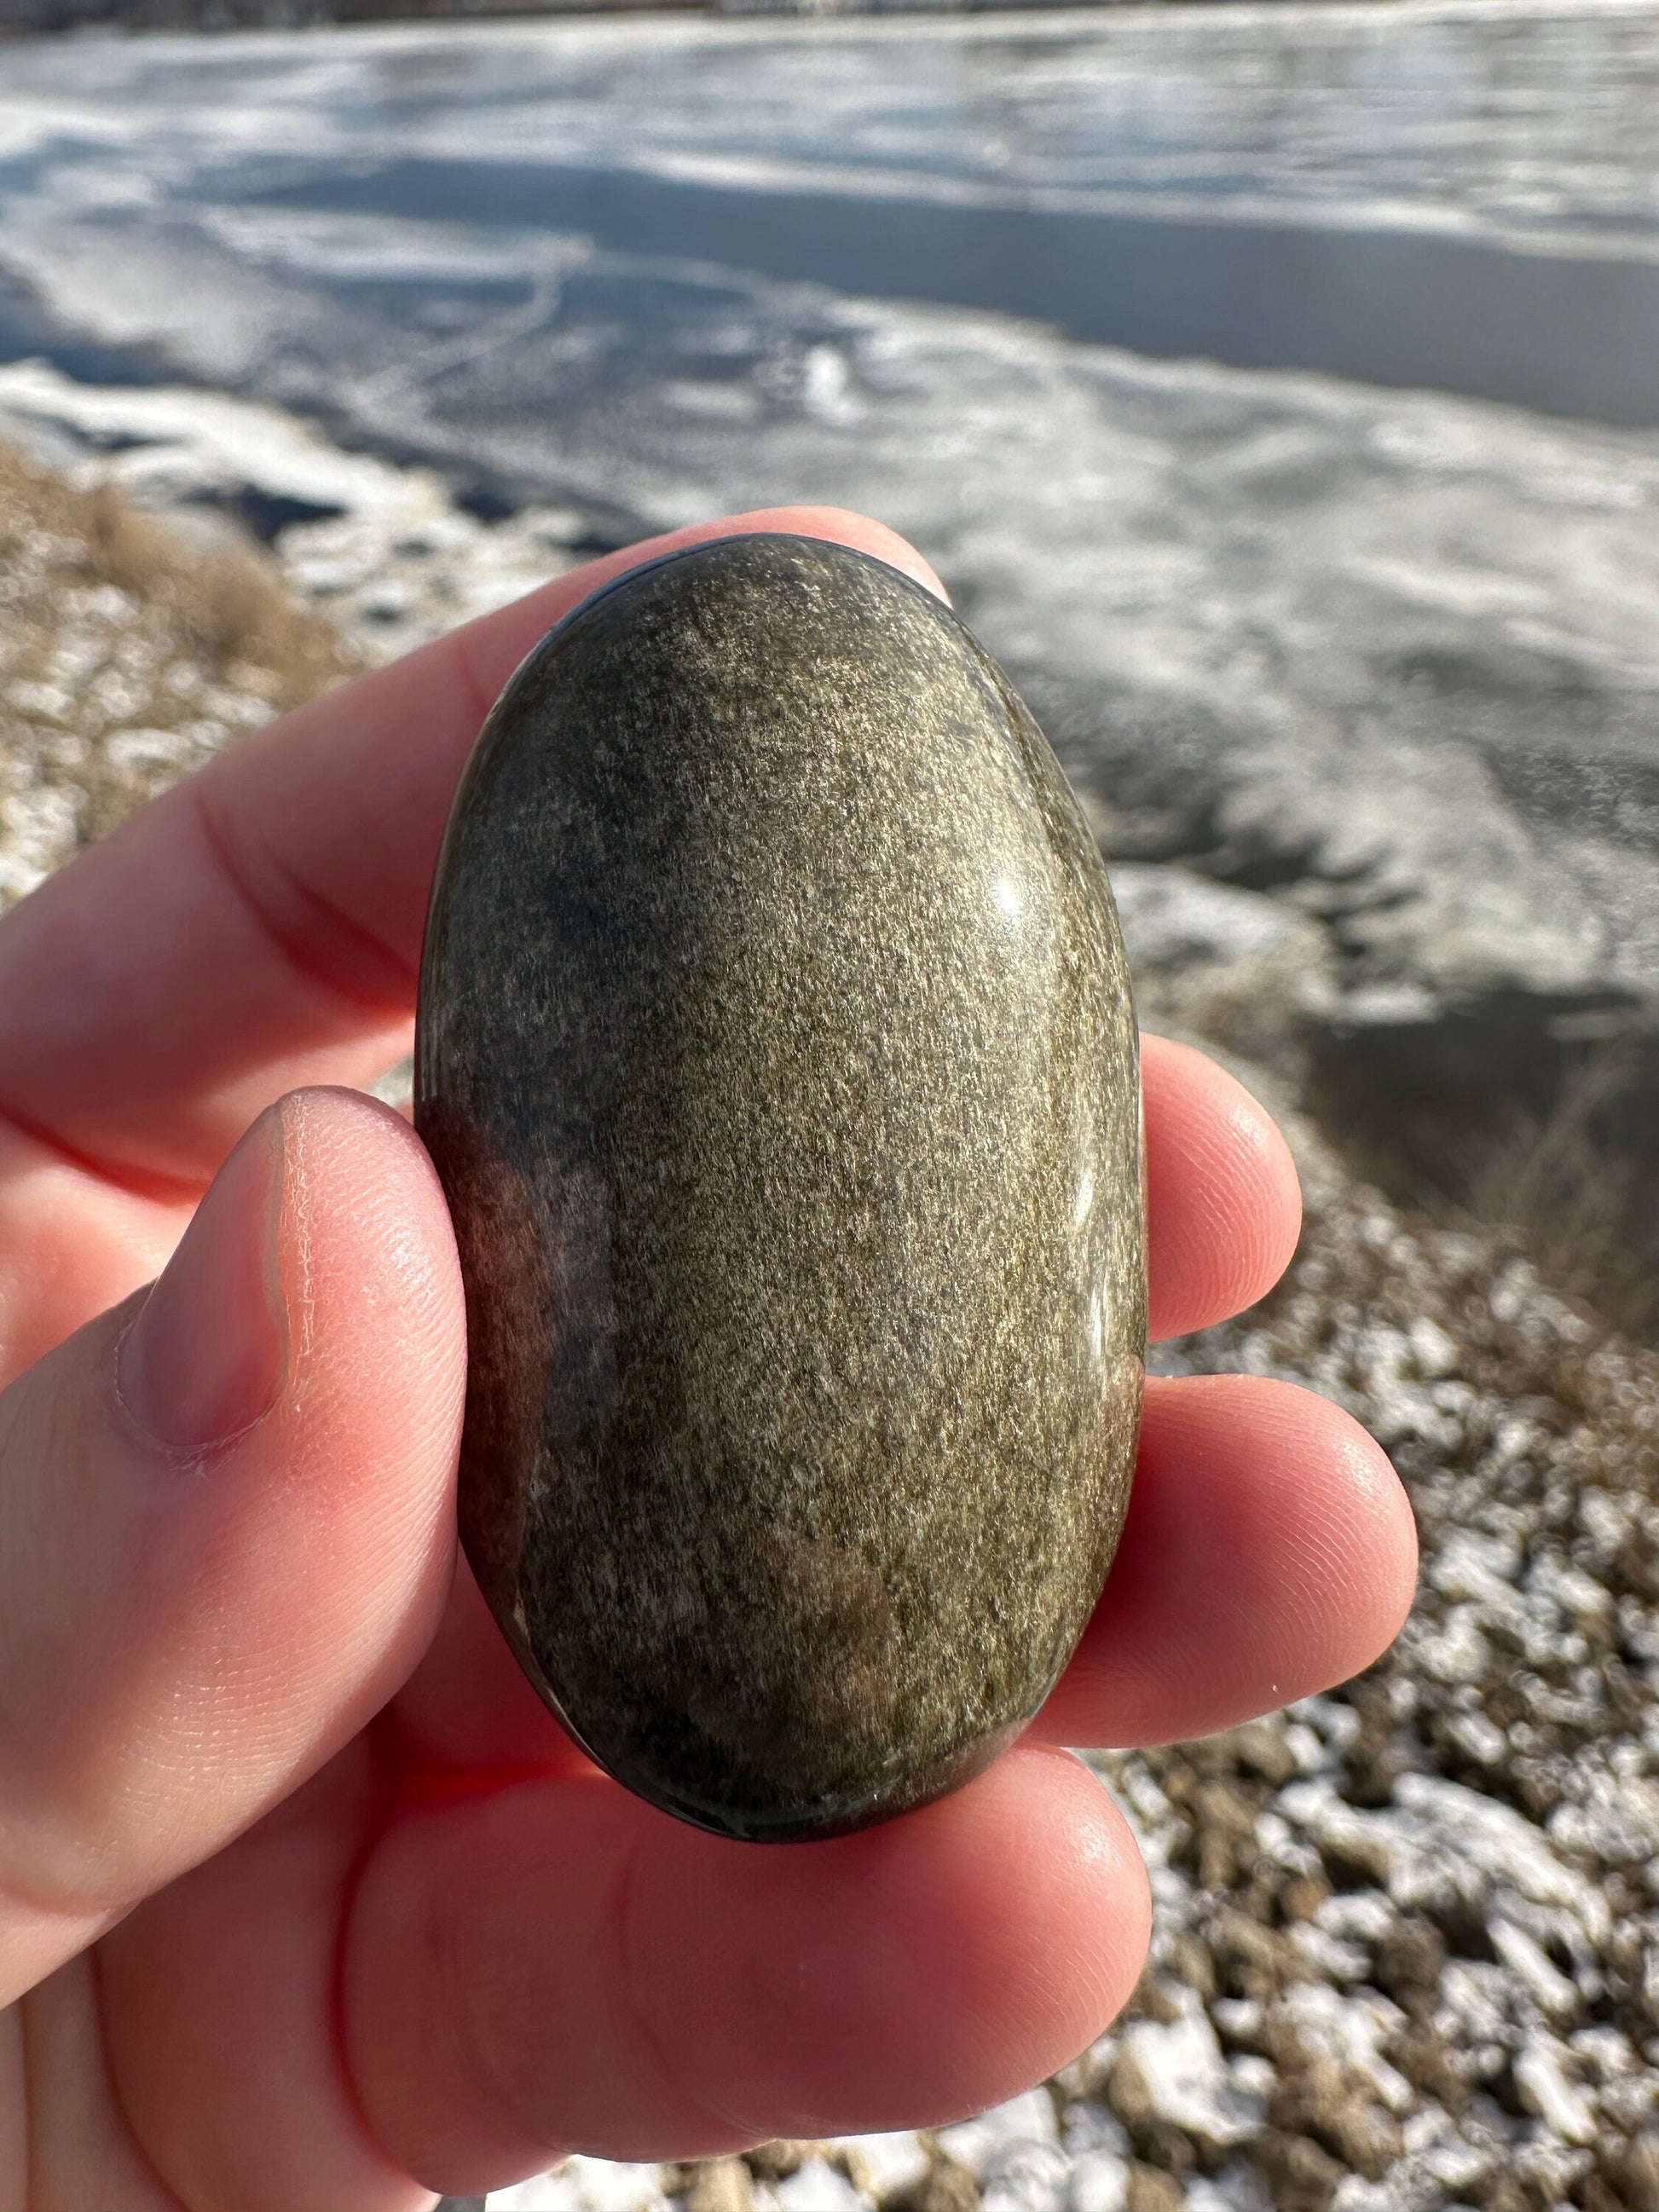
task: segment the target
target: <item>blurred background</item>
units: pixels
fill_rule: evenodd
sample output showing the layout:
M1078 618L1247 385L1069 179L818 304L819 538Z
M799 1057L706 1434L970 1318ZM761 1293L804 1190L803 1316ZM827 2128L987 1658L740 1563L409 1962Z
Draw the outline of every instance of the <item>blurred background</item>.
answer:
M576 2167L493 2204L615 2212L684 2198L692 2211L1162 2212L1176 2203L1326 2212L1659 2209L1659 5L1462 0L963 11L395 8L375 0L0 0L0 897L9 899L239 730L593 553L692 519L787 499L861 507L912 538L1039 714L1090 814L1116 885L1146 1021L1216 1048L1291 1120L1310 1193L1310 1227L1291 1282L1255 1315L1160 1358L1294 1375L1345 1399L1395 1453L1425 1528L1425 1595L1397 1652L1358 1685L1227 1739L1107 1762L1148 1844L1161 1905L1154 1969L1129 2021L1060 2082L974 2127L871 2146L783 2146L708 2169Z
M915 538L1037 707L1095 816L1150 970L1267 962L1273 991L1213 973L1241 1044L1272 1054L1336 1139L1390 1188L1522 1221L1571 1279L1632 1321L1648 1319L1659 1077L1659 541L1653 520L1659 404L1659 37L1650 7L1513 9L1182 9L726 21L704 14L193 37L15 40L0 57L0 409L70 464L100 453L138 501L234 516L370 655L398 649L566 560L693 518L787 497L866 507ZM263 404L216 413L179 383Z

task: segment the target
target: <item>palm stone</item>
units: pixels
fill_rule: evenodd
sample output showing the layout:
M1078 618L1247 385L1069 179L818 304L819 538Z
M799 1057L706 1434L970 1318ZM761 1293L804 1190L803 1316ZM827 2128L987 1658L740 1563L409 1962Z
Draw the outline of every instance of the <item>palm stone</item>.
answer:
M555 628L513 677L465 770L438 864L420 981L416 1114L454 1216L471 1345L459 1502L465 1551L501 1631L539 1693L594 1761L658 1807L730 1837L782 1840L836 1834L914 1807L968 1779L1014 1737L1046 1697L1091 1613L1122 1525L1135 1445L1146 1340L1138 1051L1123 952L1104 868L1053 752L997 666L943 604L890 566L836 544L763 533L672 553L604 587Z

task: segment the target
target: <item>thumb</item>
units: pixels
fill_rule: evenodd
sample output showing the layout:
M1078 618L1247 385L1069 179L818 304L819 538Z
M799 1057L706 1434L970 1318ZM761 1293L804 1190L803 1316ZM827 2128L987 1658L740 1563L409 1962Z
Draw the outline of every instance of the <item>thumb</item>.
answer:
M464 1311L453 1239L436 1177L415 1135L396 1115L356 1092L295 1092L264 1114L225 1163L159 1282L85 1327L0 1395L0 2007L90 1941L143 1896L214 1852L324 1763L388 1698L425 1648L447 1592L453 1559L452 1483L464 1386Z

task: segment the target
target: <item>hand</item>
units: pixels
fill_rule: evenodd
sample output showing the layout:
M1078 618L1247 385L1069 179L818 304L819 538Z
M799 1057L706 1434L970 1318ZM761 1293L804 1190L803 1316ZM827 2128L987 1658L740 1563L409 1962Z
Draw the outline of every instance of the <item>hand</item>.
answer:
M763 1850L714 1840L646 1808L586 1766L532 1696L455 1559L452 1489L465 1370L461 1289L443 1200L422 1148L400 1117L352 1090L405 1049L429 872L453 784L484 709L527 647L593 584L665 545L755 526L841 538L933 580L890 533L846 514L807 509L710 526L587 568L241 742L42 887L0 926L0 2185L7 2212L403 2212L538 2171L571 2147L618 2158L677 2157L962 2117L1044 2076L1094 2039L1132 1990L1148 1939L1149 1893L1131 1838L1103 1787L1059 1746L1190 1738L1347 1677L1387 1644L1408 1604L1415 1559L1410 1514L1383 1454L1340 1411L1291 1387L1237 1376L1152 1384L1128 1527L1104 1600L1067 1675L1023 1744L962 1793L880 1829L817 1846ZM1146 1040L1153 1327L1181 1333L1237 1311L1272 1284L1295 1244L1299 1197L1285 1147L1255 1102L1196 1053Z

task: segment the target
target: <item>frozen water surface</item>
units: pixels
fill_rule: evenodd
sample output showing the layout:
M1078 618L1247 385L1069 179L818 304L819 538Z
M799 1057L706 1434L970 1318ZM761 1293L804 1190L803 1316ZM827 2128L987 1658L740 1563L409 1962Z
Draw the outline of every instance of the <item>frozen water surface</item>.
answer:
M694 20L412 28L47 46L9 53L0 114L7 259L67 312L127 337L160 330L217 374L275 368L260 311L300 283L377 309L414 343L448 344L454 371L482 344L550 325L573 258L619 255L640 283L717 289L715 270L1035 317L1077 338L1471 392L1619 422L1659 422L1659 172L1650 150L1659 55L1651 8L1497 9L1481 4L1387 11L1285 8L778 25ZM228 257L241 277L209 312L202 279Z
M8 50L0 98L0 349L104 381L146 368L309 412L345 441L439 465L480 514L535 502L584 518L563 542L579 550L727 510L798 497L871 508L925 547L969 617L1036 698L1115 856L1186 865L1311 918L1329 955L1323 1043L1340 1067L1455 1094L1510 1091L1540 1109L1586 1054L1634 1049L1633 1146L1659 1102L1659 8L1506 5L1242 8L787 23L681 18L45 43Z

